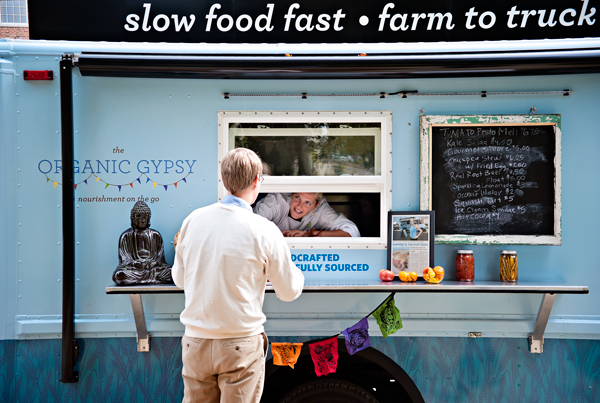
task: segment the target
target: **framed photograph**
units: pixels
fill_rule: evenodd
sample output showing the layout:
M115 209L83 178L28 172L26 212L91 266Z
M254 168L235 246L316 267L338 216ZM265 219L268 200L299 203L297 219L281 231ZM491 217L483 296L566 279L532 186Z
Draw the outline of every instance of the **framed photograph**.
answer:
M388 248L387 261L388 269L397 275L401 271L415 271L420 278L425 267L433 267L434 259L434 252L435 218L434 211L390 211L388 214Z

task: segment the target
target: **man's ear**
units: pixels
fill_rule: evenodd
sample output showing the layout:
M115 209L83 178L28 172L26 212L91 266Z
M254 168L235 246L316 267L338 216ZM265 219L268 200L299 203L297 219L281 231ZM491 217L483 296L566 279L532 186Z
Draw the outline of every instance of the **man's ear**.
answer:
M322 200L319 200L315 205L313 209L311 210L314 210L319 207L319 204L320 206Z

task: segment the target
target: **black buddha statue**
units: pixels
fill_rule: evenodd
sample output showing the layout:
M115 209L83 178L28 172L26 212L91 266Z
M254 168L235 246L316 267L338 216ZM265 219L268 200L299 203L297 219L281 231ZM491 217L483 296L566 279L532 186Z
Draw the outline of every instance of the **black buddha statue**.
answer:
M150 228L151 210L144 201L138 201L131 210L131 228L122 233L119 240L119 264L112 277L116 285L164 284L172 284L171 267L165 260L162 236L159 232Z

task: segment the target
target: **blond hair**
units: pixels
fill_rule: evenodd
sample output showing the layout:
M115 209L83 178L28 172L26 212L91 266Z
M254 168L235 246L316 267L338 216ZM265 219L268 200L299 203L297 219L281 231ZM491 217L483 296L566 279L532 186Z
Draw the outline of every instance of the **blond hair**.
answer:
M262 175L262 161L254 151L244 148L237 148L228 152L221 162L221 176L225 187L232 195L251 186L255 178Z

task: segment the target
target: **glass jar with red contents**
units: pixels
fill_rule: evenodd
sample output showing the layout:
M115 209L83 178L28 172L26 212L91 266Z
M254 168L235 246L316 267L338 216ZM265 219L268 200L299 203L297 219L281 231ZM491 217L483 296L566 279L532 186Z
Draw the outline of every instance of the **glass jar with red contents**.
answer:
M474 281L474 258L472 250L458 250L456 257L456 281L465 281L470 282Z

